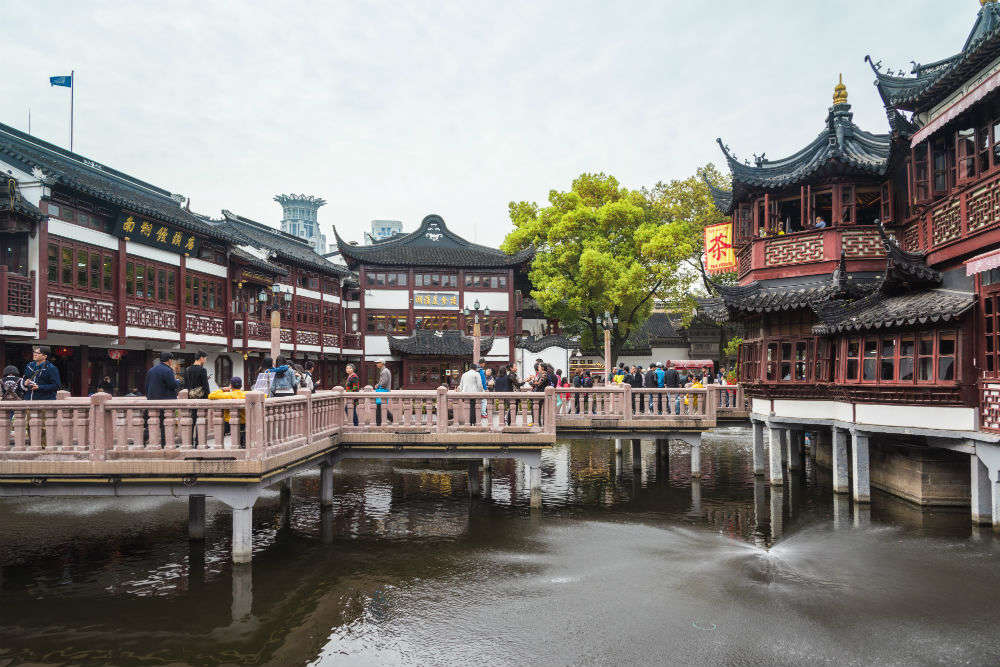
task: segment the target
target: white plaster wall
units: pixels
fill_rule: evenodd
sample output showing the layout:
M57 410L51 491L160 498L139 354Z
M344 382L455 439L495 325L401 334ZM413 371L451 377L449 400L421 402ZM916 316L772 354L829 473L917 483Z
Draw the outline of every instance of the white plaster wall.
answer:
M227 345L227 337L190 333L186 335L186 342L188 345L200 343L214 345L219 345L223 346Z
M522 329L531 335L536 337L540 337L544 335L547 325L547 321L543 319L522 319Z
M533 373L533 368L535 360L540 358L545 362L550 364L556 369L563 369L564 376L568 371L569 365L569 350L559 347L548 347L539 352L535 353L523 348L515 348L515 359L519 365L519 377L523 378Z
M490 360L505 360L509 358L509 337L498 337L495 338L489 354L483 356Z
M312 290L300 287L296 288L296 295L317 300L321 300L321 293L317 291Z
M975 430L975 410L971 408L924 406L897 406L857 404L857 423L904 427L951 430Z
M408 309L409 305L409 292L406 290L384 290L372 289L365 292L365 300L366 308L371 309Z
M126 327L126 337L132 337L145 338L180 341L180 333L176 331L153 329L134 327ZM115 327L115 335L117 335L117 327Z
M366 357L377 356L386 356L390 354L387 336L383 335L379 336L371 335L364 336L364 350Z
M188 257L186 261L186 269L225 278L228 274L226 266L221 265L196 258Z
M90 323L75 321L69 321L58 319L49 319L47 323L48 329L67 331L82 334L91 334L118 337L118 325ZM176 334L178 338L180 334Z
M60 220L50 218L48 225L48 234L86 243L113 250L118 250L118 239L111 235L82 226Z
M143 257L168 264L179 266L180 262L180 255L153 247L130 241L126 241L126 250L127 254Z
M652 347L652 361L681 360L688 360L690 356L688 347Z
M341 303L341 299L339 296L328 294L323 294L323 301L332 303L337 304Z

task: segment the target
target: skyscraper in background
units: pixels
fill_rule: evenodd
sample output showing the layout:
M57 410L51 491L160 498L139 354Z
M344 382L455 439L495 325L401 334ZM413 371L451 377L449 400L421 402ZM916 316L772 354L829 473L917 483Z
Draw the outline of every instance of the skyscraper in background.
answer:
M283 214L281 222L281 230L287 233L309 241L317 253L322 254L327 253L327 245L326 236L320 232L317 216L318 209L326 203L324 199L302 194L283 194L273 197L283 208Z
M383 220L377 219L371 221L371 234L365 234L365 245L370 244L372 242L384 240L402 232L402 222L397 220Z

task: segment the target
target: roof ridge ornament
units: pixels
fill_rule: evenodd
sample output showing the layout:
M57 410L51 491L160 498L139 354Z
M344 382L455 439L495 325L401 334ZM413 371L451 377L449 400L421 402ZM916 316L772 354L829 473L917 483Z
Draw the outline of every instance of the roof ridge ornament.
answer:
M843 76L840 72L838 84L834 87L833 101L834 105L845 104L848 102L848 97L847 88L843 81Z

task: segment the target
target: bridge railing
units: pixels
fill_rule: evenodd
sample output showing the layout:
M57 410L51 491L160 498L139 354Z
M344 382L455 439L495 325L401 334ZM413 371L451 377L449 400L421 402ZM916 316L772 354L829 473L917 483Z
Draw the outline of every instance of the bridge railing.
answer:
M566 427L628 426L668 427L673 425L680 427L714 427L717 413L716 393L708 389L656 388L634 388L628 385L611 385L591 388L557 388L557 422Z
M715 403L719 416L728 417L745 417L751 412L750 398L745 396L741 385L710 385L706 388L715 393Z

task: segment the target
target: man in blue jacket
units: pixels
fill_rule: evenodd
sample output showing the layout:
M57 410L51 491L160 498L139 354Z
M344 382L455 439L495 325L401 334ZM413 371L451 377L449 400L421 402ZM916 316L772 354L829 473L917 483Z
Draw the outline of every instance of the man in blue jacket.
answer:
M168 363L175 358L172 352L165 351L160 353L160 362L156 364L146 373L146 399L151 400L176 400L180 384L173 369Z
M33 360L25 367L24 376L24 386L27 390L26 400L55 400L61 385L58 368L46 359L50 354L50 348L46 346L34 346L32 350Z

